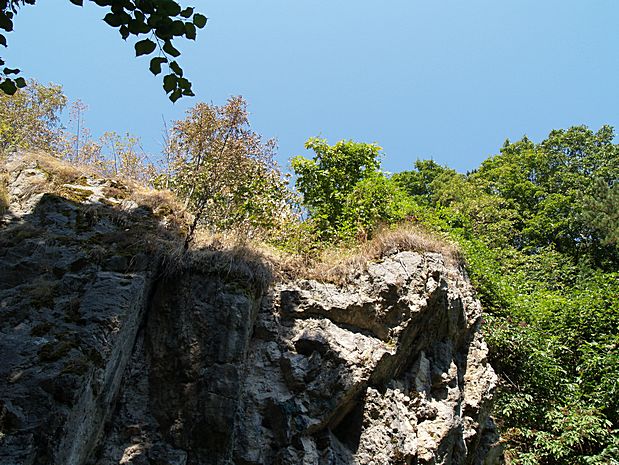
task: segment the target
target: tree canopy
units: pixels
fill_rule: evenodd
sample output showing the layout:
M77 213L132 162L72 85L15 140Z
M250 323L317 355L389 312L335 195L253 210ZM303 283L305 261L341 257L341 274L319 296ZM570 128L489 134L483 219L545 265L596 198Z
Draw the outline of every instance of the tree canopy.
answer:
M185 119L176 121L170 133L167 150L169 159L165 172L160 175L155 183L159 186L171 188L195 216L187 236L186 247L192 240L195 229L200 225L215 231L219 230L242 229L245 234L253 235L260 229L276 227L277 223L286 216L289 191L273 158L276 145L274 140L263 141L260 135L250 129L246 102L240 97L231 97L223 107L200 102L188 110Z
M184 75L183 69L175 59L180 56L180 52L174 45L174 38L196 39L197 31L206 25L207 18L190 7L183 8L176 0L87 0L109 10L103 19L109 26L117 29L124 40L134 35L139 40L134 44L136 56L153 55L150 60L149 69L155 75L161 74L163 66L167 66L168 71L163 78L163 88L173 102L184 96L193 96L191 83ZM27 82L20 74L20 69L5 66L5 62L0 56L0 91L6 94L13 95L18 89L26 86ZM20 7L35 4L37 0L0 0L0 30L10 33L13 29L13 20ZM0 33L0 45L7 46L6 33ZM83 6L84 0L68 0L75 5Z
M296 185L299 191L303 194L304 202L310 213L318 234L325 239L337 237L341 239L369 236L378 222L392 223L404 218L409 209L408 200L404 192L380 170L380 149L379 145L342 140L331 146L325 140L311 137L304 146L314 151L315 155L312 160L299 156L292 159L290 164L297 175Z
M17 149L36 149L54 153L60 144L61 135L60 126L60 113L67 104L67 98L62 92L62 88L57 85L44 86L33 81L27 88L23 89L11 96L0 93L0 153L6 152Z
M417 163L416 170L396 176L418 200L414 215L421 221L449 235L460 243L468 263L468 269L485 309L484 333L491 350L491 362L501 378L495 412L510 463L527 465L606 464L619 453L619 341L617 334L619 327L619 276L618 217L619 145L613 143L614 131L607 125L594 132L583 125L555 131L539 144L525 138L514 143L507 141L498 154L485 160L478 169L467 175L444 172L436 176L437 168L430 163Z

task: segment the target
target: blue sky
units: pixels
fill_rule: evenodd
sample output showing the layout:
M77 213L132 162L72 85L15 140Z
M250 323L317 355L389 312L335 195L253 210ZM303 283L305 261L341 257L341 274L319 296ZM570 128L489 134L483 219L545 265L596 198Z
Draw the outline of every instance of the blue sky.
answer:
M91 3L80 9L66 0L39 0L36 6L24 6L16 19L16 31L8 35L9 47L2 51L10 66L22 68L23 74L41 81L63 84L66 95L89 104L86 122L96 136L109 129L141 136L145 149L157 155L162 141L163 122L181 118L185 110L200 100L221 104L231 95L243 95L248 102L253 129L265 136L279 139L279 160L284 166L292 155L304 154L303 143L310 136L322 136L333 142L344 138L379 143L385 151L383 168L393 172L411 168L416 158L430 158L464 172L475 168L486 157L497 152L506 138L517 140L525 134L539 141L552 129L584 124L596 129L603 124L619 125L619 2L615 0L393 0L379 1L317 0L181 0L182 5L192 5L210 18L206 28L200 31L196 42L177 43L183 54L180 60L187 76L192 80L197 97L170 104L163 92L160 78L150 74L146 57L135 58L131 41L123 42L117 32L101 21L105 10Z

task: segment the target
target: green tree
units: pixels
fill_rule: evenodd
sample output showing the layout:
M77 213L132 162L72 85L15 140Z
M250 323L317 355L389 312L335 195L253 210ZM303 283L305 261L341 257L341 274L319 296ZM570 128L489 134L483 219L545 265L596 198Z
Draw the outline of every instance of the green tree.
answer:
M206 25L207 19L204 15L195 12L193 7L182 8L180 4L173 0L87 0L109 10L103 20L113 28L117 28L121 36L125 40L132 35L139 39L135 44L136 56L156 54L150 61L150 71L156 75L160 74L162 65L167 65L168 72L163 79L163 88L173 102L184 96L193 96L191 82L184 77L182 67L174 60L181 54L174 46L173 40L178 37L195 40L198 30ZM37 0L0 0L0 30L12 32L14 16L23 5L34 5ZM0 57L0 91L11 96L19 88L27 86L24 77L18 77L20 70L3 66L5 62ZM0 33L0 45L7 46L6 36ZM68 0L74 4L82 7L84 0Z
M393 224L404 220L413 209L413 200L394 181L380 172L374 172L357 182L350 194L346 197L343 208L341 224L338 234L343 238L367 238L371 236L375 228L380 224Z
M187 112L186 118L175 123L170 133L168 153L171 157L171 165L166 173L159 177L157 185L168 186L183 200L195 216L185 243L186 249L193 239L196 228L201 224L213 230L240 228L251 231L261 227L272 226L289 210L288 203L289 192L286 183L273 159L275 140L263 142L260 136L250 129L246 104L240 96L229 99L226 105L220 106L199 103Z
M404 171L393 175L394 181L399 185L419 204L430 204L436 192L433 183L439 179L446 180L456 175L455 170L442 166L431 160L417 160L415 163L415 169L410 171Z
M100 139L100 146L104 152L104 161L100 162L98 167L100 172L107 176L116 176L137 181L143 184L148 183L153 177L155 173L155 169L141 146L139 138L132 136L128 133L120 135L112 131L107 131Z
M593 192L583 197L583 221L588 224L596 231L600 238L603 245L619 246L619 182L613 182L611 185L602 179L595 179Z
M526 138L514 143L506 142L499 154L483 162L480 168L468 175L439 175L430 183L431 199L415 212L421 220L449 234L460 243L467 260L469 273L485 308L484 330L490 349L490 360L500 376L501 384L496 398L495 415L508 450L509 463L532 465L591 464L610 465L619 453L619 358L618 249L617 244L618 216L619 145L613 143L614 131L606 125L596 132L579 125L570 129L553 131L538 145ZM416 183L417 192L424 193L422 183Z
M380 165L379 158L381 148L375 144L371 144L348 141L340 141L331 147L325 139L311 138L306 142L305 147L314 151L315 155L311 160L301 156L294 157L291 161L291 165L296 174L296 188L302 193L304 202L317 226L317 229L323 237L335 236L342 230L347 202L359 182L363 180L377 175Z
M18 90L14 95L7 95L0 92L0 152L5 152L17 149L36 149L53 152L58 149L62 141L62 134L60 126L60 114L67 104L67 97L63 94L61 86L51 84L44 85L31 81L27 88Z
M619 146L613 144L614 131L606 125L595 133L582 125L565 130L552 131L547 139L537 145L525 138L515 143L506 142L499 154L484 161L478 170L459 180L451 176L448 182L434 181L434 199L440 199L443 206L452 204L460 211L472 217L479 233L487 238L493 237L497 243L509 243L520 250L534 252L544 248L552 248L578 259L592 260L599 264L603 262L612 268L616 256L604 235L607 229L596 227L597 222L585 214L588 205L593 208L591 199L603 194L595 193L595 178L610 187L619 180ZM484 223L495 236L484 233ZM606 221L612 224L612 214Z

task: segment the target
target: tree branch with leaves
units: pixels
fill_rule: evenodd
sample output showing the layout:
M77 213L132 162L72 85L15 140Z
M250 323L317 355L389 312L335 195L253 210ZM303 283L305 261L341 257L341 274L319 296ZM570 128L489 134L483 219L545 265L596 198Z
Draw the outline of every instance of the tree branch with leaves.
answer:
M286 181L273 159L276 144L274 140L263 141L261 137L250 128L246 103L241 97L231 97L225 105L219 106L200 102L188 111L185 119L175 122L170 132L168 151L171 159L171 167L155 182L159 186L168 186L185 204L194 217L185 241L186 250L194 239L196 229L201 225L213 231L241 230L250 235L274 226L289 210L291 193L287 188Z
M192 84L184 75L183 69L175 59L182 53L174 46L174 39L181 38L196 40L197 30L203 28L207 22L207 17L194 11L193 7L184 8L175 0L87 0L110 10L103 19L110 26L117 29L124 40L134 36L139 39L135 44L136 56L149 55L157 52L157 56L151 58L149 68L154 75L161 74L163 65L167 66L168 71L163 78L163 89L173 103L183 96L193 96ZM35 4L37 0L0 0L0 32L0 45L7 47L6 33L13 31L13 20L20 7ZM20 88L27 86L26 80L20 76L21 70L4 66L5 62L0 56L0 91L11 96ZM85 0L68 0L74 4L82 7Z

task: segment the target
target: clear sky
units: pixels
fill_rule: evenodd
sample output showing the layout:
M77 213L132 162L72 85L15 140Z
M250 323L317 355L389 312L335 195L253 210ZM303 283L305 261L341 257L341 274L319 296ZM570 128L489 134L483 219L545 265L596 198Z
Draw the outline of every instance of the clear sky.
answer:
M62 84L67 95L90 105L85 122L97 136L108 130L138 134L147 150L157 155L161 147L163 120L181 119L186 109L201 100L222 105L230 95L243 95L248 102L253 129L265 136L279 139L279 161L285 166L291 156L304 153L303 143L310 136L323 136L332 143L343 138L377 143L385 149L384 169L395 172L411 168L416 158L430 158L464 172L475 168L486 157L497 152L506 138L517 140L525 134L538 142L552 129L584 124L596 129L605 123L619 127L619 1L615 0L309 0L180 0L182 6L193 6L210 18L206 28L199 32L197 42L177 41L183 53L180 61L198 97L170 104L161 87L161 78L150 75L147 57L135 58L131 41L123 42L117 32L101 21L106 10L93 4L78 8L66 0L38 0L37 5L23 7L16 20L16 31L8 35L9 48L1 51L10 66L21 68L25 77Z

